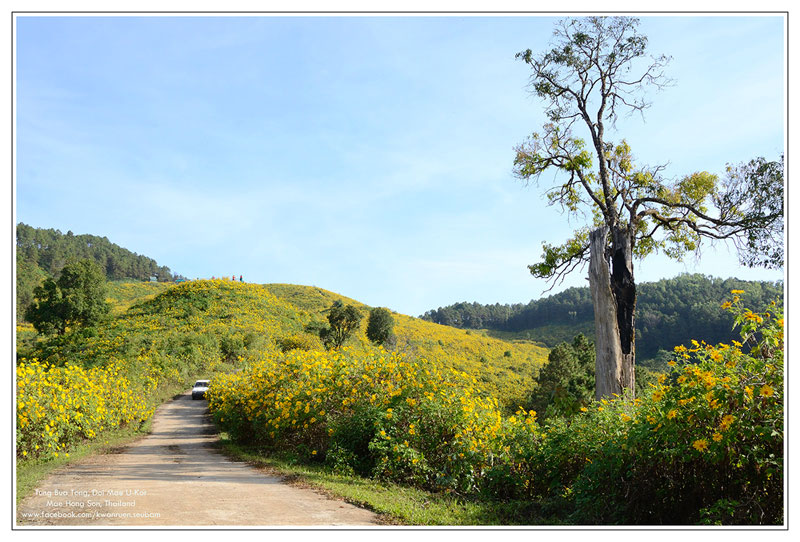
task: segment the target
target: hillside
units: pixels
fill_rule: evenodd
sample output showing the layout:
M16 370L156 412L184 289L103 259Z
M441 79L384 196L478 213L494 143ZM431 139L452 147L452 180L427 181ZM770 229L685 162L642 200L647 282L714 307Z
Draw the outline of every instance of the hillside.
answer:
M695 337L703 337L709 343L728 342L735 337L732 315L719 311L720 305L728 299L731 290L743 290L742 301L754 310L763 310L774 300L783 301L783 283L712 278L697 274L685 274L678 277L637 285L636 339L637 361L646 365L659 355L659 350L670 351L677 344L687 344ZM463 329L485 329L493 336L506 339L521 338L541 342L551 348L563 341L569 342L579 332L591 337L594 333L594 317L591 295L588 288L570 288L562 292L525 304L503 305L485 305L463 302L426 312L421 318L430 321Z
M184 386L199 375L233 371L291 346L315 350L324 349L312 327L325 321L325 311L336 299L353 304L366 315L368 306L331 292L313 287L280 284L260 285L220 280L199 280L176 285L133 283L111 283L109 298L116 316L87 333L78 330L59 338L24 342L17 346L20 363L35 358L41 362L61 366L72 364L87 367L102 366L114 360L134 381L144 374L152 376L165 388ZM395 313L396 351L421 362L466 373L479 380L486 394L502 398L510 405L523 399L534 385L534 378L548 357L546 349L526 341L504 341L475 332L459 330ZM364 335L365 317L359 333L346 344L353 350L373 349Z
M86 259L96 261L104 271L108 280L119 281L124 279L131 280L149 281L153 275L161 282L171 282L175 277L167 266L160 266L153 258L134 253L113 243L106 238L93 235L75 235L70 230L65 234L56 229L34 228L23 223L19 223L16 228L16 278L17 321L22 320L25 310L33 299L33 289L48 277L57 278L65 264L71 261Z
M396 350L414 358L421 358L440 366L451 366L458 371L465 372L485 383L492 392L496 392L513 406L524 399L539 369L547 360L547 349L526 340L501 340L476 331L455 329L393 312L397 339ZM278 298L292 305L321 322L324 318L323 312L336 300L357 306L366 315L369 307L346 297L314 287L279 284L269 284L264 287ZM366 325L366 317L362 322L362 338Z

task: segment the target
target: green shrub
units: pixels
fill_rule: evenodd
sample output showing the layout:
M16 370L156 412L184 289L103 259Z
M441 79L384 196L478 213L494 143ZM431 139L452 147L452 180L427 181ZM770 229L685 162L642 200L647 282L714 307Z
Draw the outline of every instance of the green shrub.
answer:
M315 337L314 337L305 333L303 334L296 334L275 340L278 346L282 352L287 352L291 350L312 350L321 346L320 341Z
M394 320L390 311L385 308L374 308L370 310L366 331L367 338L374 343L379 345L386 344L392 336L394 324Z
M327 348L333 349L340 348L358 327L363 316L355 306L351 305L345 305L337 299L328 310L328 316L329 326L321 329L319 333L320 337Z
M233 362L244 356L246 349L244 337L240 334L236 333L226 333L219 338L219 349L222 360L226 362Z
M742 330L743 341L714 346L694 341L690 348L680 346L675 349L677 360L669 362L673 372L662 376L646 395L632 403L618 400L593 403L569 423L556 419L545 430L544 446L536 452L530 476L539 494L558 500L561 511L577 524L782 524L783 517L783 318L778 307L758 315L740 306L738 296L725 306L734 312Z
M537 379L538 385L531 396L529 407L543 414L548 418L556 415L571 416L577 413L580 407L586 405L593 400L595 384L594 374L595 368L595 345L582 334L578 334L571 343L561 343L551 350L547 363L540 371Z

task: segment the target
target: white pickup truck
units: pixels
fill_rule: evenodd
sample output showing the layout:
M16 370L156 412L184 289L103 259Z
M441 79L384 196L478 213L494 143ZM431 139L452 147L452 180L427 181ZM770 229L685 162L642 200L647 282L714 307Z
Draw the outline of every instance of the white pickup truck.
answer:
M192 399L204 399L206 391L208 390L209 382L208 380L197 380L192 389Z

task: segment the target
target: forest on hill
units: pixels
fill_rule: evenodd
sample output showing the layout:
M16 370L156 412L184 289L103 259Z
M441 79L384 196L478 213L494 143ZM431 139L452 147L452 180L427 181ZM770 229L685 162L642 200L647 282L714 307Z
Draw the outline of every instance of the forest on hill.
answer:
M775 300L783 301L783 286L782 282L749 281L715 278L697 274L683 274L677 277L638 285L637 293L636 347L638 360L644 362L659 357L659 351L671 351L674 346L687 343L694 337L703 337L708 343L728 342L737 336L733 329L733 317L718 308L730 297L731 290L743 290L742 298L744 303L755 310L762 310ZM524 304L485 304L463 302L425 312L420 318L433 322L464 329L486 329L505 337L518 337L539 341L550 347L573 338L578 332L592 336L594 329L594 316L590 288L570 288L562 292Z
M108 238L88 234L76 235L69 231L65 234L56 229L35 228L20 222L16 227L17 287L17 319L22 321L25 310L33 299L33 290L46 278L57 278L65 265L70 262L87 259L97 262L105 273L107 280L116 280L129 279L146 281L153 275L161 282L169 282L176 278L168 267L159 265L154 259L134 253L111 242Z

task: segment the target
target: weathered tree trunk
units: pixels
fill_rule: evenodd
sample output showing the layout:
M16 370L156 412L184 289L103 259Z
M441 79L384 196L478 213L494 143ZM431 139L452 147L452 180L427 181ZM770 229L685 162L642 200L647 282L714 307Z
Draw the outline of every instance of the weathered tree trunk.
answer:
M620 335L620 344L622 352L622 387L634 398L635 392L635 320L636 288L633 274L632 243L630 235L627 231L616 229L612 234L612 262L611 285L616 301L618 326Z
M589 277L595 316L595 330L596 366L595 375L597 399L627 393L632 396L634 392L634 361L635 357L633 317L635 306L635 285L633 281L630 243L625 232L613 231L612 253L613 273L609 268L609 262L606 256L606 241L609 233L607 226L602 226L590 234L590 254Z

